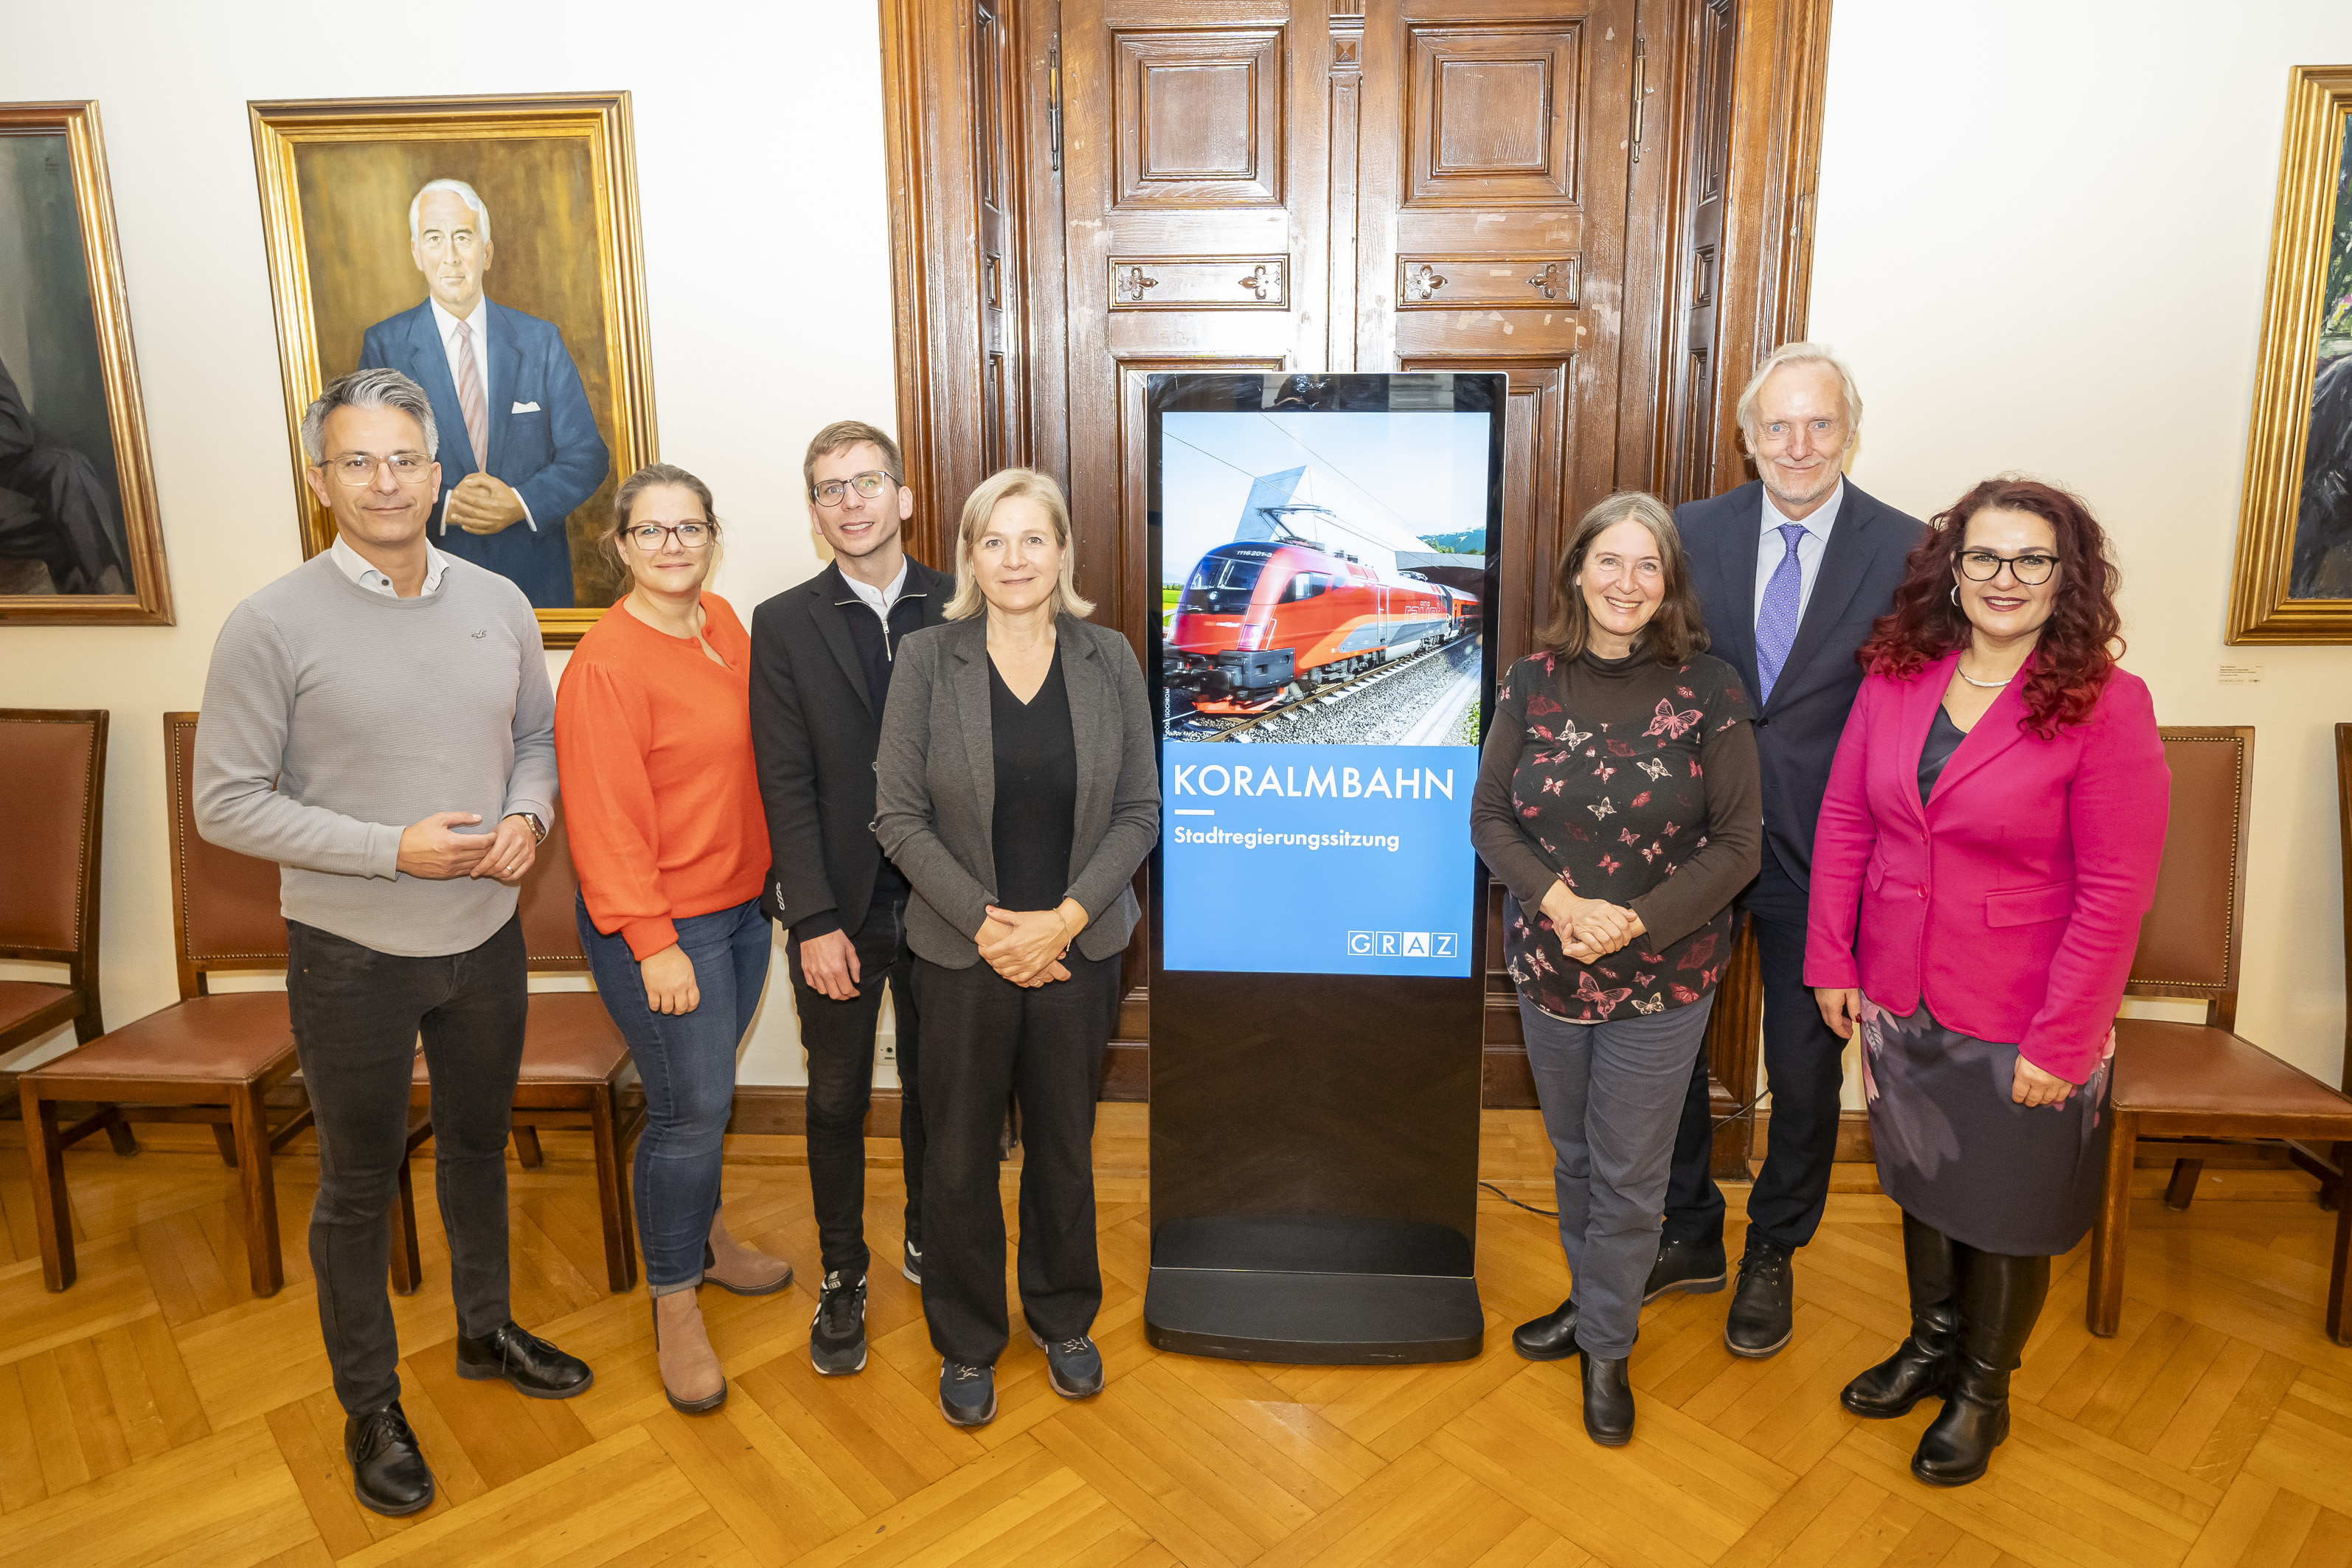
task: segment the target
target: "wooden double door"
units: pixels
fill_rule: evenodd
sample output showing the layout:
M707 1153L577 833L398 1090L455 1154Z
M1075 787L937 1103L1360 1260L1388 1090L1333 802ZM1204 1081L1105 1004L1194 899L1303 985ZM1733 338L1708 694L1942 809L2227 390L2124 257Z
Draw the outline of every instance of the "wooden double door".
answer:
M898 314L900 433L919 494L919 549L946 565L963 495L987 473L1013 463L1043 468L1065 481L1077 533L1079 588L1144 654L1158 592L1147 577L1144 387L1154 371L1496 371L1508 377L1498 654L1523 655L1549 611L1551 567L1576 517L1616 488L1706 495L1739 469L1724 431L1724 349L1747 363L1790 331L1787 216L1804 181L1805 147L1765 136L1750 170L1752 256L1738 256L1742 182L1732 171L1744 26L1752 98L1779 104L1817 0L883 0ZM1125 1033L1142 1037L1148 946L1139 932ZM1492 1032L1507 1054L1517 1036L1505 982Z

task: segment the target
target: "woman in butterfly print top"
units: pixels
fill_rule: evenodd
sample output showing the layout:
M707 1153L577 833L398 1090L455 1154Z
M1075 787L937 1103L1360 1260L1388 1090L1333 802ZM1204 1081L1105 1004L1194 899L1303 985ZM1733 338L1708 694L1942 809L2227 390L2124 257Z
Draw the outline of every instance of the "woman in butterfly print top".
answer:
M1473 802L1473 842L1506 887L1506 956L1517 989L1531 1068L1555 1153L1561 1241L1575 1287L1569 1301L1514 1332L1515 1348L1532 1360L1581 1353L1587 1432L1606 1445L1629 1439L1633 1414L1624 1370L1656 1246L1681 1105L1731 942L1732 900L1757 873L1763 829L1757 752L1738 674L1709 656L1673 517L1651 496L1626 493L1605 500L1578 524L1559 569L1544 649L1517 663L1503 680Z

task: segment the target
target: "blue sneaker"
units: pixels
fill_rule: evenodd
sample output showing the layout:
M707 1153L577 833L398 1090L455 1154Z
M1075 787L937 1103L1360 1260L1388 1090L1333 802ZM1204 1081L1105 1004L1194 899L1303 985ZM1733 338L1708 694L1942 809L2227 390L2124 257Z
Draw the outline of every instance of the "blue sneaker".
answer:
M966 1427L983 1426L993 1420L998 1410L993 1384L993 1367L942 1362L940 1389L940 1404L944 1415L951 1425Z
M1101 1393L1104 1384L1104 1368L1099 1351L1089 1337L1083 1335L1050 1343L1032 1330L1029 1337L1046 1352L1050 1382L1055 1393L1068 1399L1084 1399Z

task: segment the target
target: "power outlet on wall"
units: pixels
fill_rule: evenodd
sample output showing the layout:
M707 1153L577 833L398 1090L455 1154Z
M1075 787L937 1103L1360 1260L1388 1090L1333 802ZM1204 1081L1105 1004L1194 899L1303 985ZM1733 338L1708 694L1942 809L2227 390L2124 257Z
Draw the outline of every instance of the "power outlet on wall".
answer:
M877 1043L877 1059L881 1062L895 1065L897 1058L895 1040L884 1040Z

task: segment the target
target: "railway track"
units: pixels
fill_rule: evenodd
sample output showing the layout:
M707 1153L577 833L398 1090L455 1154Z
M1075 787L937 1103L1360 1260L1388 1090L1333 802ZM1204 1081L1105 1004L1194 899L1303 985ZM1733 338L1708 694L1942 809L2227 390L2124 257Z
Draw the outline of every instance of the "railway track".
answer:
M1168 738L1188 742L1232 741L1240 743L1279 738L1276 734L1258 732L1305 717L1319 708L1336 705L1434 661L1444 659L1465 643L1475 645L1476 633L1469 633L1404 659L1393 661L1340 680L1319 684L1301 697L1254 715L1238 718L1194 713L1176 719L1167 726Z

